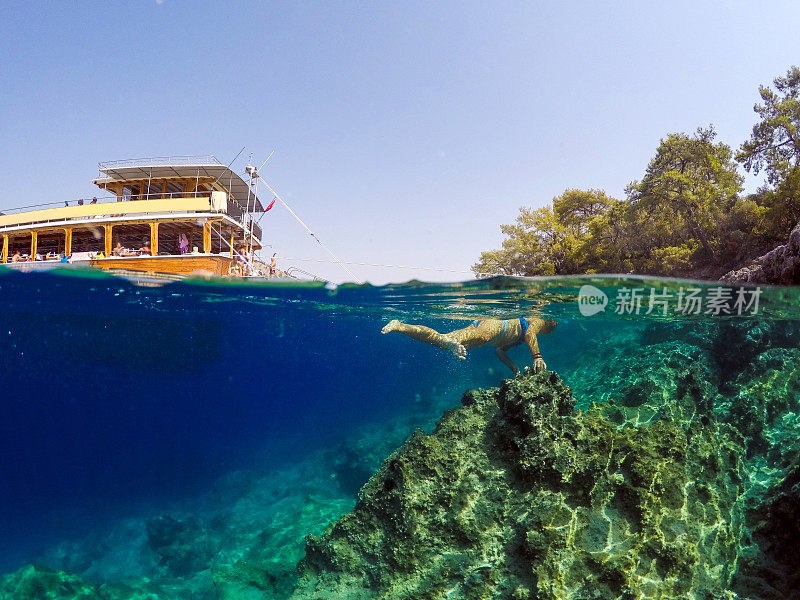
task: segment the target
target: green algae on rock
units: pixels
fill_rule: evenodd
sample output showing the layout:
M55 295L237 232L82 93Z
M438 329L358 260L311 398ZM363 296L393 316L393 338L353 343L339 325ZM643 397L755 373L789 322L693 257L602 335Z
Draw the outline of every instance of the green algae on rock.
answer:
M14 573L0 577L0 599L5 600L102 600L107 597L101 596L95 587L85 582L79 577L62 572L35 566L29 565Z
M13 573L0 577L0 600L173 600L187 598L184 593L170 594L148 589L148 583L145 579L134 584L96 585L89 583L77 576L39 566L29 565Z
M554 373L527 373L505 383L498 389L467 392L462 406L446 413L430 436L418 430L363 487L356 508L331 526L323 536L309 538L294 598L478 598L493 597L550 599L585 598L712 598L725 596L735 569L741 520L736 502L745 487L740 459L744 453L743 438L729 425L694 418L683 423L667 417L636 427L609 419L614 404L595 405L585 413L575 409L571 390Z

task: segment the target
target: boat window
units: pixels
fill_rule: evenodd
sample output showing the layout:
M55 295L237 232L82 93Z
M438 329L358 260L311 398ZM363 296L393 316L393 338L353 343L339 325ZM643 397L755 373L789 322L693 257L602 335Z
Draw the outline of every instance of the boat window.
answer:
M146 199L151 200L156 199L160 199L163 191L163 184L160 182L151 182L147 188L147 194Z
M88 227L86 228L77 228L73 229L72 238L72 253L87 252L98 253L104 251L104 230L100 227Z
M159 226L158 235L158 246L160 255L178 255L192 251L193 247L197 246L202 249L203 232L201 227L194 223L188 222L177 222L175 223L163 223ZM186 240L183 253L181 250L181 235L185 236Z
M183 195L185 191L185 186L183 182L173 182L171 181L166 183L166 191L169 197L179 197Z
M65 247L65 236L63 232L49 233L39 233L37 241L37 253L46 259L51 259L60 258L63 254Z
M119 253L124 256L134 254L146 245L150 246L150 229L149 224L141 224L129 225L115 225L113 229L112 238L112 246L114 249L119 242L123 250Z
M27 260L29 257L31 249L31 234L18 234L16 235L9 235L9 240L8 261L11 262L14 254L19 254L21 258Z
M122 198L124 201L133 200L138 200L139 198L140 190L139 186L133 185L127 185L123 187L122 194Z

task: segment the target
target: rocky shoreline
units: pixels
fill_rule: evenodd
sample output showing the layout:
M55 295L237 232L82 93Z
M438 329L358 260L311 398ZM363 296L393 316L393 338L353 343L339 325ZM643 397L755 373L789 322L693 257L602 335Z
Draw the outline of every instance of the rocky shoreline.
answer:
M737 284L747 283L756 284L791 285L800 285L800 222L791 233L786 244L778 246L766 254L751 261L749 265L729 272L721 277L721 281Z

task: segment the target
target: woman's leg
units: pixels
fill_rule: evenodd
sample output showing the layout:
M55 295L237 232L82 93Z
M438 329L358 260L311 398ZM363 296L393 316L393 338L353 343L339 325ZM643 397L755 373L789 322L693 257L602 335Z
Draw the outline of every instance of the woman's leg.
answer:
M458 359L466 359L466 351L484 344L493 339L502 329L502 321L495 319L486 319L475 325L450 332L446 334L442 334L431 328L425 326L405 324L396 320L390 321L382 330L383 334L395 331L402 333L412 338L452 352Z
M418 325L411 325L399 322L398 320L392 320L387 325L382 328L381 332L384 334L396 331L404 334L414 339L436 346L436 347L450 351L453 355L462 360L466 358L466 350L459 342L449 338L447 335L442 334L431 328Z

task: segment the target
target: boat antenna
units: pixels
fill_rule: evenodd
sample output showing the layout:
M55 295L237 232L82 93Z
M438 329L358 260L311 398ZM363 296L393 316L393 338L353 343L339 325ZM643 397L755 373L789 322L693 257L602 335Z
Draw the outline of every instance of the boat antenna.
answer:
M256 174L258 178L273 195L290 213L308 232L317 242L348 274L351 277L359 284L363 284L363 282L348 268L346 264L337 257L316 235L275 191L269 185L260 175Z
M253 220L254 222L253 214L255 211L258 201L258 179L256 179L255 184L255 189L253 199L253 208L251 213L249 210L249 205L248 207L249 225L248 225L250 232L250 239L248 245L252 253L253 233Z
M275 152L276 151L272 150L267 158L258 168L258 170L259 170L264 167L264 166L271 158L274 154Z
M248 191L247 214L249 214L250 222L249 220L250 236L249 247L252 248L254 233L254 222L255 220L253 214L255 211L257 201L258 203L257 192L258 181L256 179L256 190L254 200L253 212L250 211L249 203L250 189L248 187ZM252 178L258 176L258 173L271 158L274 154L276 150L272 150L267 158L258 168L253 168L250 162L246 170L250 175L251 179L251 187L252 185ZM251 156L251 162L252 160L252 154Z

